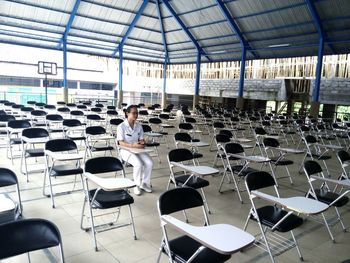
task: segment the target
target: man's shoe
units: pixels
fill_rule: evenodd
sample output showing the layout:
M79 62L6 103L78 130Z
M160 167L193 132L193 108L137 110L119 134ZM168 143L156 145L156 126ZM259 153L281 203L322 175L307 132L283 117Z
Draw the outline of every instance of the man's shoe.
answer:
M140 188L146 192L148 193L152 193L152 191L151 187L146 184L143 184Z
M134 187L134 194L137 195L141 195L141 191L139 186L135 186L137 187Z

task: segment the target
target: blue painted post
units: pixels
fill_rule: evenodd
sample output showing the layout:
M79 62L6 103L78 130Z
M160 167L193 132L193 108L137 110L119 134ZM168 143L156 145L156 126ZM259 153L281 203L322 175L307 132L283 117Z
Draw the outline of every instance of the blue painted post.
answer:
M321 35L319 42L318 56L316 72L315 84L312 95L312 102L319 102L320 87L322 74L323 55L324 51L324 40L322 36Z
M197 55L196 68L196 72L195 87L195 91L193 101L193 110L195 109L195 105L199 104L198 103L199 97L200 81L201 67L201 54L199 51Z
M68 90L67 73L67 43L65 37L63 40L63 98L64 102L68 103Z
M239 88L238 97L242 97L243 98L244 87L245 73L246 55L246 48L247 47L243 46L242 51L241 62L240 69L240 73Z
M117 103L117 107L120 108L121 108L121 104L123 103L123 48L121 45L119 48L119 79L118 88Z
M165 108L166 106L166 97L167 99L166 90L166 86L167 74L167 70L168 58L166 57L164 62L163 75L163 86L162 95L161 104L162 108Z

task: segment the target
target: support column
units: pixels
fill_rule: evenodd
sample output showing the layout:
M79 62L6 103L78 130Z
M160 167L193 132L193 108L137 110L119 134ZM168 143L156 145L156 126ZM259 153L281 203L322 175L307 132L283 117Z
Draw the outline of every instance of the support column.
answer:
M164 66L163 71L163 86L161 102L161 107L164 109L167 105L167 98L166 89L167 67L167 62L168 58L165 58Z
M244 88L245 70L246 58L246 48L243 44L242 46L243 47L242 50L241 62L240 73L240 77L239 84L238 97L236 101L236 108L241 109L243 109L244 105L244 100L243 96Z
M117 108L120 109L123 102L123 47L119 47L119 81L118 85L117 102Z
M63 39L63 101L66 103L68 103L68 90L67 73L67 48L66 39Z
M193 99L193 110L195 110L195 106L198 104L199 100L199 94L200 82L201 64L201 54L199 51L197 55L196 70L195 88L195 93Z

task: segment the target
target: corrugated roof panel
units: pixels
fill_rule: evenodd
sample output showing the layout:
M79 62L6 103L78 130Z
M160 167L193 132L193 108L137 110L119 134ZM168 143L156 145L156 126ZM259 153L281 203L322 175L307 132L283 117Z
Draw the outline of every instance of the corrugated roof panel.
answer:
M138 28L134 28L130 34L130 37L136 38L142 40L147 40L159 43L161 44L162 42L162 37L160 33L153 32L139 29ZM128 43L128 40L127 41Z
M145 42L141 40L131 40L129 38L125 45L132 47L133 46L139 47L141 46L145 46L150 49L153 50L163 51L163 44L154 44L147 42Z
M185 14L180 17L185 24L190 27L204 24L224 19L224 17L219 9L220 8L213 8L209 9L206 9L191 13Z
M94 39L100 39L101 41L114 42L116 43L121 39L115 35L103 34L103 32L98 32L100 33L94 32L83 31L81 30L72 28L70 31L68 38L70 37L70 35L75 36L86 37L87 39L91 38Z
M200 0L202 1L194 0L178 0L174 1L169 1L174 10L181 14L188 12L190 12L192 13L190 14L195 14L198 12L191 12L192 11L198 9L205 7L214 3L212 0Z

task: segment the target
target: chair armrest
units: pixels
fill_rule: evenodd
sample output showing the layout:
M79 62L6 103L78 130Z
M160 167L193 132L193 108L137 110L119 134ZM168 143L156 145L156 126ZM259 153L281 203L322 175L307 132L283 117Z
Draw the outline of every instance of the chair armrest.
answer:
M311 175L311 179L312 177L313 179L322 181L327 182L333 183L341 186L350 188L350 181L349 179L345 180L337 180L329 178L323 178L325 177Z
M94 183L99 187L106 191L111 191L118 190L135 187L136 185L133 181L127 178L102 178L90 173L84 173L84 176L88 179Z
M229 255L238 251L250 245L254 242L255 238L248 233L238 228L231 225L225 224L219 224L199 227L190 225L173 217L169 215L162 215L161 218L162 222L169 224L176 228L179 231L195 240L200 243L204 246L209 248L219 253Z

